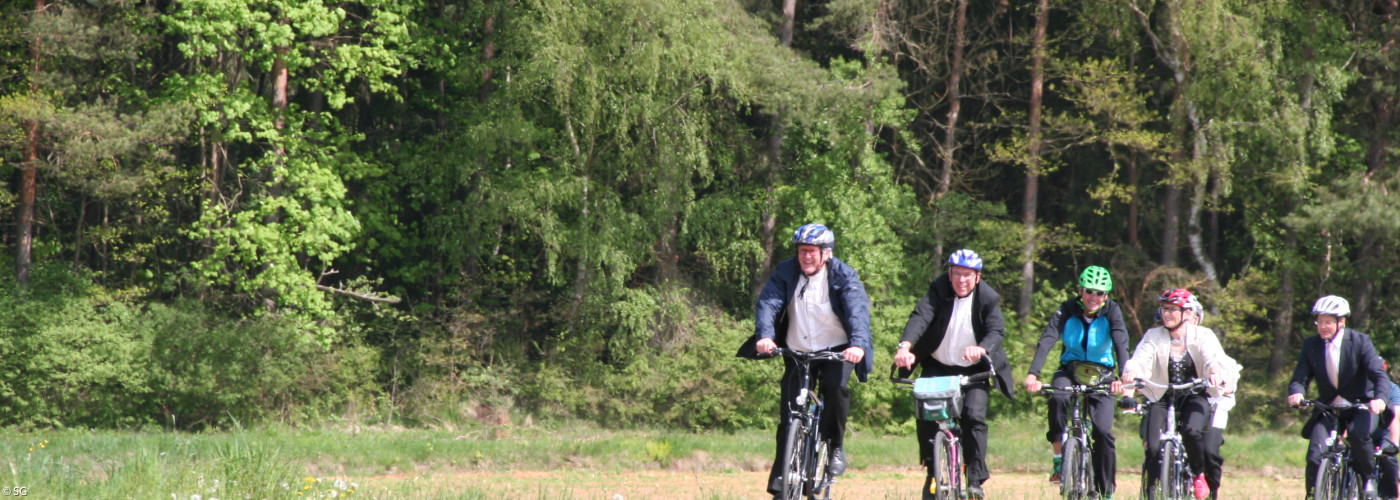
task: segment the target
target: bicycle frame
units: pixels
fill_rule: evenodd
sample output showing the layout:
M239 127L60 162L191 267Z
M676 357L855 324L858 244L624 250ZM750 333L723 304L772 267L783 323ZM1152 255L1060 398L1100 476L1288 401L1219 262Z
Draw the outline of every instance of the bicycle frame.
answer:
M1070 414L1068 424L1061 439L1062 446L1063 466L1061 478L1061 494L1067 499L1077 499L1086 498L1095 491L1089 436L1092 432L1093 420L1084 418L1083 411L1083 401L1089 394L1108 393L1109 384L1098 384L1090 386L1074 384L1066 388L1047 387L1041 390L1040 394L1047 397L1057 394L1068 394L1070 398Z
M1341 413L1354 410L1367 411L1367 405L1345 401L1339 405L1332 405L1316 400L1306 400L1298 408L1316 406L1329 416L1334 424L1329 430L1323 453L1319 458L1319 463L1313 487L1313 498L1320 500L1362 499L1363 481L1359 474L1350 467L1350 447L1343 439L1339 430Z
M1134 387L1153 387L1166 390L1158 401L1165 400L1165 428L1160 435L1160 447L1159 472L1155 490L1159 500L1173 500L1193 498L1188 486L1192 480L1187 462L1183 439L1177 429L1177 422L1175 400L1178 393L1207 387L1208 383L1198 378L1186 384L1158 384L1145 379L1137 378ZM1152 491L1149 484L1144 480L1143 487L1143 495L1146 499Z
M933 452L932 463L928 465L933 472L933 481L930 485L931 492L940 500L961 500L965 494L965 468L960 447L960 430L957 422L959 418L950 418L942 421L934 420L936 431L932 440ZM960 375L959 386L963 387L995 376L995 370L989 366L988 371L970 375ZM895 377L892 366L891 382L900 385L908 385L912 390L914 379Z
M781 497L786 500L796 500L805 495L814 500L824 495L829 498L831 485L836 481L825 472L829 457L829 438L820 434L820 420L824 405L811 378L811 362L842 360L842 353L829 351L810 353L775 347L774 354L792 358L798 370L800 385L792 407L788 409L788 424L786 444L783 454L782 475L783 489Z

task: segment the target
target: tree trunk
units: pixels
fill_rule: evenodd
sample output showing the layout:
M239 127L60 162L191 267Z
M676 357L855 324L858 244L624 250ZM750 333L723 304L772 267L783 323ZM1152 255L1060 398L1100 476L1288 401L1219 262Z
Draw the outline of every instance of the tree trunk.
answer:
M1352 303L1352 314L1347 326L1362 330L1366 329L1369 317L1369 308L1375 289L1375 272L1361 272L1361 284L1357 288L1356 295ZM1384 250L1385 246L1373 235L1367 235L1364 241L1360 258L1354 263L1358 269L1378 269L1382 267L1378 261Z
M1133 13L1152 45L1158 59L1171 70L1176 86L1170 111L1172 119L1173 133L1177 143L1173 155L1173 165L1181 165L1188 154L1190 127L1195 117L1194 104L1190 101L1185 92L1190 70L1190 56L1189 49L1175 20L1178 15L1178 6L1170 2L1164 7L1163 25L1170 38L1165 42L1153 30L1150 15L1138 8L1135 2L1125 1L1126 7ZM1169 181L1165 187L1162 244L1159 265L1166 267L1176 266L1180 235L1181 187ZM1169 177L1173 174L1169 171L1165 174Z
M954 154L957 147L956 132L961 108L960 95L960 86L965 37L967 0L958 0L956 9L954 39L947 93L949 104L944 142L942 150L943 162L942 171L935 191L934 200L941 199L950 189L954 164Z
M1267 373L1270 380L1276 380L1283 371L1286 362L1290 360L1289 342L1293 332L1294 280L1292 269L1287 263L1282 263L1281 268L1281 283L1278 306L1275 316L1273 341L1271 348ZM1285 237L1285 248L1296 248L1297 242L1296 232L1288 228Z
M32 263L32 254L34 231L34 215L37 190L38 146L39 140L38 121L31 119L23 122L26 139L21 172L19 210L17 224L17 241L18 245L16 257L17 281L22 287L27 285ZM37 35L31 43L31 52L32 68L30 88L32 94L38 95L40 78L42 47L40 39ZM45 0L34 0L35 16L42 15L46 9Z
M1128 208L1128 241L1133 248L1140 248L1139 229L1139 216L1141 201L1141 193L1139 183L1139 170L1137 162L1138 156L1136 151L1130 150L1128 154L1129 185L1131 190L1131 196Z
M1035 27L1032 42L1032 59L1029 119L1027 171L1023 210L1025 237L1023 256L1022 286L1017 309L1018 318L1024 320L1030 315L1034 284L1034 261L1036 238L1036 217L1038 197L1038 181L1042 143L1041 121L1044 75L1044 65L1046 54L1046 34L1048 22L1048 0L1038 0Z
M1200 219L1205 197L1206 186L1198 182L1194 188L1188 215L1188 243L1193 256L1202 270L1211 281L1219 284L1217 272L1213 263L1208 257L1203 247L1202 228L1200 224Z
M479 90L478 97L478 102L485 102L491 92L493 84L493 74L490 65L490 61L494 59L496 50L494 43L495 39L495 28L496 16L492 15L487 17L484 28L485 42L483 53L483 59L486 63L482 84Z
M766 181L767 195L760 231L763 248L762 261L753 280L752 297L757 299L774 264L776 239L776 211L775 189L779 180L782 167L782 145L785 129L782 116L783 112L781 106L772 116L771 134L769 138L769 148L770 164ZM782 10L784 19L780 34L780 42L784 48L790 48L795 27L796 0L784 0Z
M286 150L280 137L281 133L286 127L286 114L288 102L289 73L285 60L285 54L290 50L286 47L278 47L275 52L279 55L274 59L272 70L272 82L273 86L272 103L274 111L273 127L278 133L279 138L275 140L273 151L274 161L280 164L285 162ZM278 290L267 286L260 291L264 308L270 312L276 310ZM269 197L280 197L284 187L284 180L270 172L267 181ZM281 221L280 211L273 211L263 218L265 224L272 225ZM270 263L264 263L261 270L266 271L270 268Z

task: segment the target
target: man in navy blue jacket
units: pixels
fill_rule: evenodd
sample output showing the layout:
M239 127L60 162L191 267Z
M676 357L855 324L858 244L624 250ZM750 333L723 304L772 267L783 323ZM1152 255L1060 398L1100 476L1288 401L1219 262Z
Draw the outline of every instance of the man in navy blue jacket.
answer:
M822 224L806 224L796 231L792 240L798 256L779 262L757 301L755 333L739 350L738 356L753 359L769 357L776 346L805 352L832 351L843 352L843 361L813 362L812 380L818 380L825 406L820 423L821 434L829 438L832 450L827 470L833 475L843 474L847 463L843 447L844 432L849 411L851 392L848 385L853 369L861 381L865 381L872 367L871 359L865 355L872 349L869 321L869 299L855 270L832 255L835 242L834 234ZM774 464L770 473L768 491L777 497L782 491L780 468L788 427L789 410L795 405L801 382L793 361L785 357L786 367L781 383L781 405Z
M1307 452L1306 484L1307 496L1312 497L1312 489L1325 443L1331 427L1346 427L1352 460L1351 467L1366 480L1365 489L1368 498L1376 498L1376 483L1372 478L1375 469L1370 434L1377 417L1384 409L1388 381L1382 367L1382 362L1369 336L1346 327L1346 319L1350 314L1349 304L1341 297L1330 295L1319 299L1312 308L1318 334L1304 340L1289 388L1288 403L1294 406L1299 405L1310 381L1316 380L1318 400L1331 404L1343 402L1368 403L1370 411L1353 411L1344 413L1335 421L1323 417L1322 411L1315 409L1301 433L1311 440Z

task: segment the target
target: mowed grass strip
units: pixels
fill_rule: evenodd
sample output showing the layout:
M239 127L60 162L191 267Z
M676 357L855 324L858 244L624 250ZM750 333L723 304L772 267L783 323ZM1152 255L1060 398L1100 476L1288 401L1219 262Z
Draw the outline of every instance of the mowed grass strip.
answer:
M240 431L195 433L52 430L0 434L0 480L26 488L34 498L330 498L499 498L502 493L457 481L447 483L423 479L444 475L532 471L614 474L635 471L702 471L722 475L765 471L773 458L773 431L757 431L693 433L662 430L607 430L576 422L558 422L511 428L507 434L480 428L453 430L331 428L296 430L273 427ZM1226 434L1227 473L1288 477L1301 476L1305 441L1293 434L1264 432L1247 436ZM1044 418L1020 418L991 423L989 464L994 470L1035 475L1049 470L1049 445L1044 441ZM904 476L918 464L914 438L855 431L846 439L853 472ZM1124 473L1132 473L1143 457L1135 417L1120 417L1117 427L1118 463ZM569 486L540 479L520 485L508 498L558 498ZM724 498L728 493L714 491L711 497Z

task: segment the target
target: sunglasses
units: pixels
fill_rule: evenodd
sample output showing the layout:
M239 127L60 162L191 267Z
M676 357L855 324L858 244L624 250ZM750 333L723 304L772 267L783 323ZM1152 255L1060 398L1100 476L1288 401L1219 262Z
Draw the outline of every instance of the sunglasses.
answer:
M1081 293L1096 296L1105 296L1108 292L1098 290L1086 289L1081 289Z

